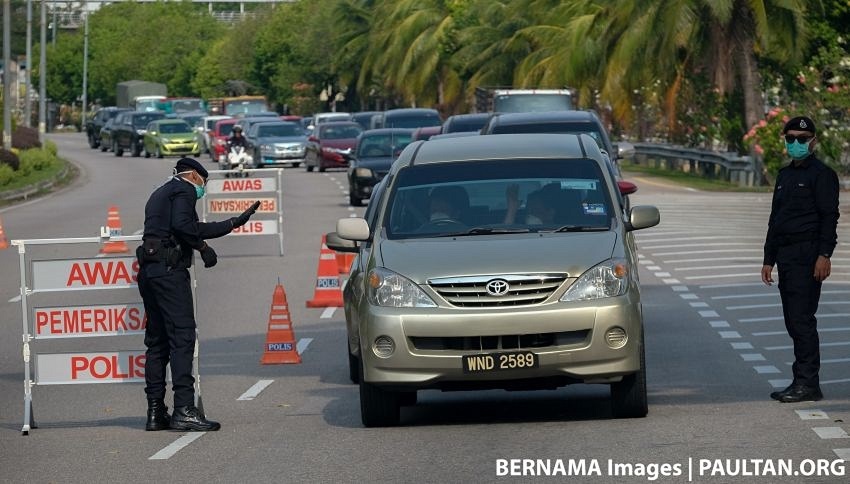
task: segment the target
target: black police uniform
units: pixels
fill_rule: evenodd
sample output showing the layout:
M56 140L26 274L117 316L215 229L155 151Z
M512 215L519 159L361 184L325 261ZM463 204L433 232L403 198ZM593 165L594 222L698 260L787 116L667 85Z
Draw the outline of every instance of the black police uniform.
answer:
M247 143L246 139L244 135L239 137L233 136L229 137L227 141L229 147L240 146L247 149Z
M194 378L191 373L196 331L189 271L193 257L193 250L201 250L205 245L204 240L224 236L233 229L234 223L230 219L220 222L201 223L195 210L196 198L195 186L175 176L152 193L146 205L142 250L147 252L140 255L141 265L138 277L138 284L148 318L145 337L146 353L145 375L146 385L145 391L149 400L164 399L166 368L170 361L171 367L175 407L194 406Z
M820 359L816 314L822 284L813 278L815 263L819 256L831 257L837 243L837 232L839 185L836 173L813 155L809 155L798 164L791 163L780 170L776 182L764 251L764 265L778 265L778 282L786 328L794 343L795 362L792 367L795 385L818 388Z

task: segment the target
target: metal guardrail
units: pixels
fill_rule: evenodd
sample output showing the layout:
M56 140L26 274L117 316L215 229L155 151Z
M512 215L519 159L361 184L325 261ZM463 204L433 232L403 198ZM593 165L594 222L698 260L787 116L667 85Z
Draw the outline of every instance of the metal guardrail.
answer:
M708 178L721 179L743 186L754 186L755 180L754 161L751 156L741 155L735 152L717 152L664 144L648 143L632 143L635 147L635 164L703 175Z

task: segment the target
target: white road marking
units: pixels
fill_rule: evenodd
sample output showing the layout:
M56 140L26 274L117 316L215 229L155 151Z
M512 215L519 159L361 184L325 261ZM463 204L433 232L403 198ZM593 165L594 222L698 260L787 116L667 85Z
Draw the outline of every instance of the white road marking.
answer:
M794 410L802 420L829 419L828 415L824 411L817 409L806 409L802 410Z
M140 229L136 231L132 234L135 235L139 235L143 234L144 230L145 229Z
M839 427L813 427L812 430L822 439L835 439L850 438L850 437L843 428Z
M300 339L299 339L296 345L296 351L297 351L299 355L303 354L307 349L310 344L313 340L313 338L302 338Z
M842 363L846 363L850 362L850 358L837 358L833 359L823 359L819 362L822 364ZM793 364L792 362L788 362L789 365Z
M716 321L710 321L709 323L711 327L716 328L723 328L730 327L729 323L727 321L723 320L720 320Z
M8 300L9 303L13 303L18 302L21 300L21 296L19 295Z
M735 331L719 331L718 333L722 339L732 339L741 338L741 336L739 332Z
M687 286L679 285L678 286L674 286L673 285L672 290L678 292L683 292L688 291L688 290Z
M850 448L843 448L839 449L833 449L833 451L839 458L844 460L846 462L850 462Z
M751 333L753 337L754 336L767 336L788 335L787 331L768 331L766 332L755 332Z
M322 319L327 319L332 318L337 308L335 307L328 307L323 310L323 311L320 317Z
M712 262L716 261L725 260L746 261L748 263L756 263L760 264L762 260L758 258L744 259L735 255L731 255L727 257L702 258L692 259L684 259L664 260L663 262L666 264L687 263L702 262Z
M741 269L747 266L743 264L735 264L733 265L714 265L708 266L686 267L674 268L675 271L695 271L704 270L727 269ZM753 265L755 274L755 269L760 269L761 266L757 266Z
M850 346L850 342L835 342L825 343L821 342L820 347L846 346ZM793 345L784 345L782 346L775 346L765 347L765 350L773 351L780 350L788 350L793 349Z
M650 266L647 266L646 269L652 271L659 271L662 269L658 266L654 265Z
M721 284L701 285L699 289L721 289L728 288L749 287L753 286L766 287L764 283L760 282L755 283L735 283Z
M675 284L680 284L680 282L678 279L672 278L668 278L670 279L664 279L661 281L668 285Z
M774 388L785 388L790 385L791 385L792 381L791 379L776 379L774 380L768 380L769 384Z
M762 354L758 353L742 353L740 355L744 361L750 362L759 361L764 361L766 360L764 356Z
M704 247L716 246L725 247L740 245L752 245L752 242L719 242L717 243L700 243L699 246ZM671 248L682 248L684 244L671 244L673 245L643 246L640 249L650 251L651 250ZM691 252L694 253L700 253L698 252ZM660 253L655 255L661 255Z
M159 451L149 458L149 460L163 460L168 459L185 447L202 436L207 432L191 432L182 436L175 441Z
M349 213L349 218L355 218L359 216L355 213L351 213L350 215Z
M763 253L763 249L750 249L743 248L739 249L719 249L699 251L692 250L672 252L661 252L653 254L656 256L683 255L708 254L711 253L733 253L738 254L742 252L752 252Z
M748 318L740 318L738 321L743 323L748 322L757 322L776 321L780 321L785 318L782 316L774 316L772 317ZM817 319L842 318L850 317L850 313L834 313L830 314L816 314Z
M775 303L773 304L762 304L752 305L730 306L725 309L729 310L755 309L764 308L777 307L781 307L781 303ZM824 301L819 303L820 306L829 305L845 305L850 304L850 301Z
M759 293L755 294L740 294L730 295L714 296L710 299L722 300L720 299L747 299L759 297L779 297L778 293Z
M639 264L644 265L649 265L653 264L653 261L647 259L643 259L639 261Z
M682 299L689 300L694 300L698 299L698 296L695 294L690 293L686 293L684 294L680 294L680 296Z
M704 236L684 237L664 238L660 240L667 242L693 241L702 240L728 240L729 237L726 235L720 235L716 236ZM759 241L764 241L764 236L757 236L737 235L734 237L738 240L745 239L753 239ZM645 242L642 238L640 242Z
M776 374L781 373L779 369L772 365L766 365L762 366L753 366L754 370L759 374Z
M705 302L689 302L690 306L696 308L705 308L709 307L707 303Z
M716 311L710 310L702 310L704 311L699 311L700 316L708 318L715 317L719 317L719 315Z
M246 401L253 400L261 392L272 383L275 381L273 380L260 380L247 390L247 391L237 398L237 401Z
M355 210L354 207L349 206L348 209L349 211L353 212Z
M731 345L733 349L740 350L748 350L753 349L753 347L751 343L745 342L732 342Z
M668 272L657 272L653 274L656 275L654 276L661 278L669 277L672 275Z
M717 275L695 276L688 276L684 278L690 280L713 279L725 278L740 277L750 277L748 278L758 277L757 273L750 272L748 273L724 274Z

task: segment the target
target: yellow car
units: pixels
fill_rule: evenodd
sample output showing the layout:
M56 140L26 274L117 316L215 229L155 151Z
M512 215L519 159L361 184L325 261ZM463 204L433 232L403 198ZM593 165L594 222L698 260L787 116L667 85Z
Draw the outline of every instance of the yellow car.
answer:
M145 157L149 158L152 154L158 158L174 155L191 155L195 157L200 157L200 149L195 130L185 121L181 119L160 119L152 122L147 126L143 141Z

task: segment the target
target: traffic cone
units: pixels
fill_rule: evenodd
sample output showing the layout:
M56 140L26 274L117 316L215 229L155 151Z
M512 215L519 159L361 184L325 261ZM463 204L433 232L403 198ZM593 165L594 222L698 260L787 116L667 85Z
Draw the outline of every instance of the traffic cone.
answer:
M261 364L302 363L298 352L284 288L279 282L275 288L268 323L268 329L264 353L261 359Z
M5 249L9 247L9 244L3 228L2 221L2 219L0 219L0 249Z
M326 244L325 236L323 234L317 273L317 280L313 299L306 302L306 306L311 308L324 307L343 307L343 299L339 274L338 265L334 251L328 248Z
M107 227L109 230L110 237L123 236L119 212L117 207L113 205L108 209L107 223ZM123 241L108 241L104 243L99 252L102 254L129 253L128 245Z
M336 252L336 259L338 267L338 272L341 274L347 274L350 272L350 268L355 256L353 253Z

